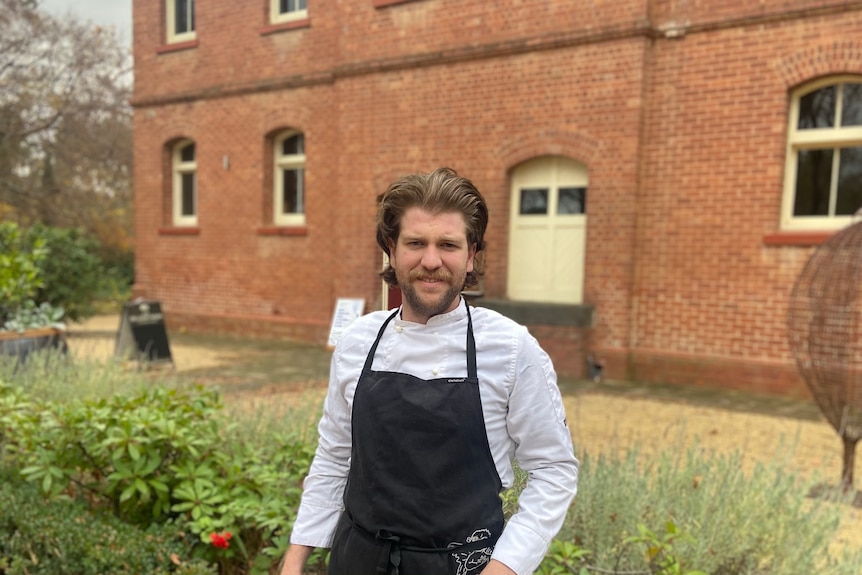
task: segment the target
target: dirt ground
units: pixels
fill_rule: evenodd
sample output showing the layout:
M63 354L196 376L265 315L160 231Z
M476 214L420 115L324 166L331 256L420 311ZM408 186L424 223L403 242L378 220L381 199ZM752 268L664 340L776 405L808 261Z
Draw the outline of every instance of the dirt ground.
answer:
M585 450L593 455L625 452L630 445L637 444L643 449L696 442L703 448L726 452L738 450L743 454L743 464L748 470L758 461L771 461L782 445L793 444L789 464L803 474L817 473L828 481L837 483L841 475L841 440L811 402L716 391L688 390L677 387L639 386L623 382L592 383L561 381L568 421L577 451ZM324 396L330 351L320 348L273 341L250 341L227 337L171 333L171 349L176 371L202 383L219 385L227 401L252 407L263 404L289 406L302 402L317 401ZM104 316L70 327L68 340L72 353L107 359L113 356L119 320L112 316ZM839 544L862 549L862 509L851 508L839 534ZM862 458L860 454L855 467L856 484L862 481Z

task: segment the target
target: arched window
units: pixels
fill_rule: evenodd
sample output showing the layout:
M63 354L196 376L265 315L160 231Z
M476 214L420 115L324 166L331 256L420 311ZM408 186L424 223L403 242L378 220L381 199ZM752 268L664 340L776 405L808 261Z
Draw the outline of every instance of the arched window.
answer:
M794 230L821 230L838 229L849 224L854 213L862 207L862 78L846 76L819 81L797 90L792 97L789 123L785 183L782 217L782 228Z
M194 142L189 140L183 140L174 145L172 152L172 177L173 219L174 226L196 226L198 222L197 215L197 174L196 147Z
M305 163L304 138L303 133L291 130L280 133L275 138L273 147L274 155L274 223L278 225L301 226L305 225L305 193L304 170Z
M167 44L196 40L195 15L195 0L166 0L166 14L167 18L166 27L167 32L166 37Z

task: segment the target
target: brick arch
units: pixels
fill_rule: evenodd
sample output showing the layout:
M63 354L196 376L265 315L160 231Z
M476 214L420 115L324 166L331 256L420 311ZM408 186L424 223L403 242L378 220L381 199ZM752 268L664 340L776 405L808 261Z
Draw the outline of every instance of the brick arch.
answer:
M271 136L276 133L282 130L291 129L296 130L305 134L308 131L304 128L310 124L310 112L304 107L293 107L289 108L285 107L277 110L272 110L265 114L262 120L261 132L267 136Z
M163 145L168 148L171 148L179 142L183 140L196 141L198 140L191 136L189 131L185 130L175 132L163 139Z
M551 155L568 157L579 161L589 166L598 155L599 147L598 142L586 136L575 133L560 131L545 131L523 137L513 138L499 148L498 154L508 174L515 167L523 162L537 157Z
M810 47L780 59L775 62L774 66L785 87L789 90L819 77L848 73L857 74L862 73L862 41L837 41Z

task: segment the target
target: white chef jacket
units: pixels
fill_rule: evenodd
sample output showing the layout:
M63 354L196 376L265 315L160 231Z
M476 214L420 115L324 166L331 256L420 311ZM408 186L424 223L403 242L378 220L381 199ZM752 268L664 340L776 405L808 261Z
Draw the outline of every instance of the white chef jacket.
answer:
M527 484L520 496L517 513L510 518L491 556L520 575L528 575L537 569L564 520L568 508L576 492L578 469L552 362L526 328L487 308L470 308L476 345L479 389L490 450L504 488L514 485L513 456L528 474ZM335 527L343 509L343 494L350 466L352 405L356 386L367 356L379 330L391 311L378 311L358 318L344 331L332 357L329 387L319 428L319 444L308 475L290 543L315 547L330 547ZM403 321L397 315L383 333L372 364L372 370L406 373L422 379L466 377L467 373L466 339L468 314L463 304L451 312L434 316L425 324Z

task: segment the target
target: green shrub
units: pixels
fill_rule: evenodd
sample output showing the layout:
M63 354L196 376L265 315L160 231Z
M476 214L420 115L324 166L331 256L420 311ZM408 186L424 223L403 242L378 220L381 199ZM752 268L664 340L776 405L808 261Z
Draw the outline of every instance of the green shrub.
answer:
M185 533L183 556L217 565L220 575L264 574L272 571L286 550L301 491L317 440L312 428L320 412L319 403L308 403L291 412L270 401L256 405L234 401L226 411L217 390L184 386L172 377L124 371L114 363L100 364L48 355L19 369L0 370L0 428L0 457L35 489L57 501L75 502L67 514L84 518L78 530L107 514L140 533L164 528L169 536L178 529ZM579 491L565 524L540 570L541 574L605 573L745 575L853 574L862 572L862 557L856 550L838 554L829 548L848 509L837 500L819 500L805 497L816 478L804 481L788 470L782 450L769 462L743 472L740 454L727 455L690 447L683 437L648 458L634 445L623 457L582 456ZM518 486L504 496L507 514L513 512L526 474L518 470ZM310 575L324 574L327 552L318 550L306 570ZM216 547L210 537L232 535L226 548ZM120 562L104 573L126 572ZM0 500L0 522L4 521L7 504ZM10 567L0 561L0 573L11 574Z
M159 525L143 530L124 523L109 515L94 513L84 505L66 500L45 500L32 485L22 483L10 473L5 473L0 485L0 571L6 575L46 575L161 574L202 575L216 573L206 562L189 558L190 544L185 535L177 528L169 525Z
M221 573L267 573L285 551L301 493L301 480L308 471L315 444L289 435L272 434L263 441L242 439L235 425L222 416L219 394L212 389L151 387L132 393L103 398L52 402L33 396L19 386L0 384L0 428L6 430L1 442L5 461L19 470L22 477L39 486L44 496L88 501L92 508L109 511L124 522L146 528L159 523L174 523L196 539L191 555L221 565ZM230 546L223 550L212 543L211 534L232 533Z
M39 224L22 229L12 222L1 222L0 227L0 329L23 331L28 328L49 326L62 319L79 320L93 315L96 310L94 301L107 292L116 292L118 288L110 286L118 280L106 271L98 256L99 243L80 230L55 228Z
M10 316L36 296L39 288L44 284L40 265L48 253L44 245L44 240L26 241L15 222L0 222L0 330Z
M673 554L683 568L701 570L714 575L799 575L811 573L850 574L862 572L862 552L830 553L829 547L847 510L839 499L817 500L806 497L815 479L804 481L787 470L783 453L778 451L773 461L758 465L749 473L743 472L740 453L726 454L671 445L652 457L645 457L635 445L623 457L582 456L578 495L558 539L590 552L587 563L610 573L644 570L650 561L644 552L645 533L651 533L658 542L670 536ZM544 565L545 573L551 573L556 560L551 556Z
M43 244L48 255L39 262L42 282L35 297L37 302L48 302L54 306L64 308L67 319L78 320L91 316L95 312L94 303L104 288L105 272L98 255L99 245L98 241L86 235L83 231L73 228L56 228L40 224L35 224L25 230L22 236L29 245Z

